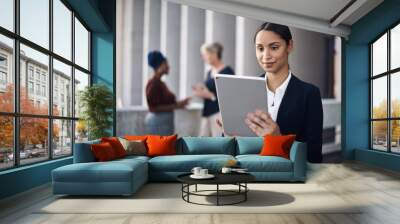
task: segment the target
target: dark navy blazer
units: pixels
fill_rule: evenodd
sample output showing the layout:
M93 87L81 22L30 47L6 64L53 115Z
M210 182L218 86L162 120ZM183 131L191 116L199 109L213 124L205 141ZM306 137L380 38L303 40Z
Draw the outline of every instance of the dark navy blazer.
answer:
M323 112L321 96L319 89L315 86L299 79L292 74L292 76L290 80L279 108L277 118L277 123L283 135L290 134L296 134L296 140L307 143L307 153L308 161L317 163L322 162L322 141L323 119ZM265 77L264 73L261 77Z

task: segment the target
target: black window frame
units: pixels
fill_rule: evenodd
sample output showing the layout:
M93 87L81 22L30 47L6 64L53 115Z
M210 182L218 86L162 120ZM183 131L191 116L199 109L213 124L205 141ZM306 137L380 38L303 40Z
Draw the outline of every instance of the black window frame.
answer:
M14 13L13 18L14 22L12 31L0 26L0 34L13 40L13 64L11 69L14 80L14 108L13 112L4 112L0 111L0 116L9 117L13 118L13 166L0 168L0 172L26 166L30 166L35 164L47 162L53 160L57 160L73 156L75 139L75 129L76 123L80 118L75 116L75 108L71 107L71 116L53 116L53 58L71 67L72 93L71 105L75 105L75 69L76 69L88 75L89 79L88 85L92 86L91 51L91 43L92 31L89 27L79 15L65 0L58 0L67 8L71 11L71 59L67 59L53 51L53 0L48 0L49 4L49 42L48 49L39 45L20 35L20 0L13 0L13 7ZM48 84L47 88L48 94L48 115L28 114L20 112L20 43L48 56L49 60L48 65ZM20 119L25 117L30 118L42 118L47 119L48 125L48 134L47 139L48 143L48 158L35 162L25 164L21 164L20 159L19 140L20 142ZM71 154L54 157L53 152L53 122L59 120L70 121L72 126L71 141ZM88 70L75 63L75 18L81 23L88 32Z
M391 121L400 121L400 117L392 117L391 104L391 82L392 76L399 72L400 72L400 67L391 69L391 30L396 27L400 25L400 19L386 29L374 39L368 43L369 51L369 107L369 149L375 151L384 152L398 155L400 152L392 152L391 125ZM387 93L387 104L386 106L387 114L386 118L373 118L373 82L374 80L382 77L386 77ZM387 68L385 72L378 74L374 76L373 71L373 44L378 40L386 34L387 36L387 64ZM375 149L373 143L374 139L373 132L373 122L377 121L386 121L387 130L386 147L386 151Z

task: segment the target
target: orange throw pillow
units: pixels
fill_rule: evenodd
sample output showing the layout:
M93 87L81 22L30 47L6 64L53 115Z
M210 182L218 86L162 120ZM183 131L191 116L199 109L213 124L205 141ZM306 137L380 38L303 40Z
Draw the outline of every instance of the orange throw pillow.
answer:
M265 136L264 137L264 142L263 147L260 153L260 155L265 156L279 156L288 159L290 158L290 149L296 137L296 135L281 135L279 136L267 135Z
M146 140L148 136L146 135L139 136L131 135L126 135L123 137L127 140L131 141L135 141L139 140L142 141L146 141Z
M114 150L115 154L117 157L118 158L125 157L126 155L126 151L123 146L120 142L117 137L103 137L101 140L101 142L106 142L110 143L110 144Z
M97 161L103 162L104 161L109 161L117 158L117 157L113 148L111 144L107 142L103 142L98 144L93 144L91 145L91 149Z
M148 156L155 157L155 156L168 155L175 155L176 153L176 145L177 135L167 136L150 135L147 137L148 155Z

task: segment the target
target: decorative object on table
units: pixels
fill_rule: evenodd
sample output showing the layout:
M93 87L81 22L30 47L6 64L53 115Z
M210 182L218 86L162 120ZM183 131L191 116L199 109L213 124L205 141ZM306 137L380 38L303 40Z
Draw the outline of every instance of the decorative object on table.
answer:
M87 87L79 93L79 106L82 110L81 113L81 117L85 122L87 124L89 140L97 139L106 136L110 136L109 130L111 129L112 125L112 118L114 102L112 93L108 87L102 84L96 84Z
M239 164L238 164L237 160L232 159L228 159L230 160L227 160L225 164L223 166L221 170L222 173L231 173L233 168L240 168Z
M204 169L201 167L195 167L191 170L192 174L191 173L190 178L197 179L209 179L214 178L214 175L208 173L208 169Z
M228 173L234 172L239 173L248 173L248 170L245 168L234 168L228 167L224 167L221 169L221 173L227 174Z
M228 167L222 167L221 172L224 173L230 173L232 170L232 168Z
M200 170L201 172L202 167L196 167L192 168L191 172L195 175L200 175Z

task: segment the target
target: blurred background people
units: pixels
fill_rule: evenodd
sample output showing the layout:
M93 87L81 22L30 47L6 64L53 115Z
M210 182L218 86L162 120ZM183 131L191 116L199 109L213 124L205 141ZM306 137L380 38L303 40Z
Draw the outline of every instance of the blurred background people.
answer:
M200 50L204 62L210 66L210 70L208 71L204 83L198 83L192 86L193 92L194 95L199 97L204 100L204 106L202 112L202 116L200 128L200 136L222 136L222 131L216 123L216 119L220 117L218 101L215 82L214 78L216 74L228 74L233 75L234 71L231 67L224 64L222 60L223 46L219 43L215 42L213 43L206 43L202 45Z
M149 109L145 119L145 128L147 134L164 135L170 135L174 134L174 110L183 108L190 102L190 97L177 102L175 94L171 92L165 83L161 79L164 75L168 75L169 71L169 65L167 60L161 52L157 51L153 51L148 54L148 65L153 68L154 72L151 79L147 82L146 89L146 97Z

